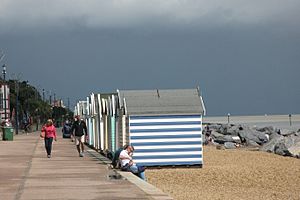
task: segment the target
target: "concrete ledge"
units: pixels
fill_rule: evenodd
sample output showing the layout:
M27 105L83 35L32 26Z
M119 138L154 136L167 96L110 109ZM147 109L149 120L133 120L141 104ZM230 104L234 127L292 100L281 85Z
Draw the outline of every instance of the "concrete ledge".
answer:
M162 200L173 200L173 198L169 196L159 189L152 185L147 182L146 182L130 172L118 171L119 174L126 179L137 186L147 194L153 198L153 199Z
M88 147L88 148L87 152L94 157L101 161L105 164L107 164L108 168L109 169L113 172L110 173L114 174L116 173L123 177L123 178L127 180L135 185L147 194L151 199L158 200L173 200L173 198L169 196L165 193L159 189L152 185L146 182L130 172L127 172L121 171L117 169L111 169L110 166L111 162L110 160L94 150Z
M88 153L99 160L100 161L104 163L105 164L109 165L111 164L111 160L110 160L102 155L96 151L92 149L87 146L85 147L89 148L85 151Z

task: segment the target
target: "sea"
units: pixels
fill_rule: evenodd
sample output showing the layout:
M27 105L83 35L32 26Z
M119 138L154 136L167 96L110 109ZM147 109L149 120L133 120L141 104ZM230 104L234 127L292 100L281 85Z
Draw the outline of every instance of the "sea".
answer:
M203 123L221 123L240 124L250 126L254 126L260 128L268 126L272 126L279 129L295 130L296 131L300 129L300 114L296 114L292 115L286 114L288 115L268 115L246 116L236 116L230 115L213 117L205 116L203 118Z

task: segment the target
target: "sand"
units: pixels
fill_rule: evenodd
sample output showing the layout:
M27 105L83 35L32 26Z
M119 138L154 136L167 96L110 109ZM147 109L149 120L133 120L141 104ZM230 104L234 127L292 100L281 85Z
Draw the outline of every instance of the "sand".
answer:
M252 151L243 149L233 150L218 150L213 146L204 146L204 163L203 168L179 168L157 169L147 169L146 174L148 181L175 199L180 200L207 199L262 199L266 200L273 199L291 199L300 200L300 159L279 156L274 154L256 151Z

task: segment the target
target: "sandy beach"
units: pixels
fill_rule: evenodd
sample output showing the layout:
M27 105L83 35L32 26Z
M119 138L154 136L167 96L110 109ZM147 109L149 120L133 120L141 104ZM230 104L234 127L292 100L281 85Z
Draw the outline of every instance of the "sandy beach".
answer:
M252 151L244 149L228 150L218 150L213 146L204 146L204 163L203 168L177 168L147 169L146 173L149 182L162 190L177 200L198 199L262 199L266 200L285 199L300 200L300 159L285 157L269 153L257 151Z

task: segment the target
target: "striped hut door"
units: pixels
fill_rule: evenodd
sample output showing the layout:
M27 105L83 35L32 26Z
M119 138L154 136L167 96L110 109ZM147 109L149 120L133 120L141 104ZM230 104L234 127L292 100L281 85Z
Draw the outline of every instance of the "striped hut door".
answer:
M134 158L135 162L145 166L184 165L202 165L203 160L202 157L202 119L201 115L166 115L162 116L131 116L129 119L130 143L135 147Z

